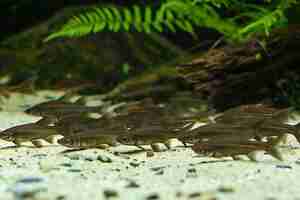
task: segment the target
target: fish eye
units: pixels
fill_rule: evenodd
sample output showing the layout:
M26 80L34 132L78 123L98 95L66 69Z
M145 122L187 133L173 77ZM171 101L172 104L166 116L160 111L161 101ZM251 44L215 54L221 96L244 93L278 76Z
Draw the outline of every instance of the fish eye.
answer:
M66 145L71 145L72 144L72 140L69 138L61 138L63 139L59 139L58 142L59 144Z
M121 143L125 143L126 144L130 142L128 141L130 141L128 137L124 136L123 136L119 138L119 140Z
M14 139L14 137L10 135L4 135L0 136L1 139L8 141L13 141Z

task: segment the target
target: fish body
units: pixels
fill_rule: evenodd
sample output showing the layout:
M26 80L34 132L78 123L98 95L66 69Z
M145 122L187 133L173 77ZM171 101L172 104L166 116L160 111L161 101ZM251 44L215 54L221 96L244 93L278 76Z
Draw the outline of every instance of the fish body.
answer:
M219 115L215 118L215 122L218 123L238 123L242 124L255 125L263 120L275 120L279 122L283 122L287 121L289 114L289 113L291 109L290 108L286 108L280 109L274 108L261 104L250 104L248 105L244 105L230 109L226 110L223 114Z
M151 145L156 143L160 143L167 144L170 139L174 138L174 135L173 137L168 134L152 133L154 134L145 134L141 135L135 134L130 134L117 137L117 141L122 144L125 145L134 146ZM168 145L167 148L169 148Z
M71 137L65 137L63 138L58 140L58 143L64 146L70 147L73 148L100 148L104 145L106 144L110 146L116 146L117 144L116 137L104 135L100 135L96 136L87 136L79 137L75 136Z
M81 105L74 103L66 102L59 100L52 100L54 101L45 102L34 106L26 110L25 109L25 113L33 115L45 117L50 118L54 118L58 120L62 118L62 117L66 117L72 115L78 115L86 113L93 113L91 112L97 113L101 113L102 111L101 110L102 106L89 106Z
M256 129L256 135L260 137L267 137L274 136L283 137L287 134L291 134L295 136L297 139L299 143L300 141L300 123L299 123L295 125L291 125L282 123L278 123L277 121L268 121L267 123L263 123L259 126Z
M248 155L251 160L252 158L250 154L256 151L264 151L268 153L274 157L280 160L283 160L283 156L281 154L278 150L276 146L271 144L271 143L266 142L254 141L246 141L248 142L233 143L229 143L223 144L225 143L207 142L202 142L196 143L192 146L192 150L197 153L201 154L208 155L215 157L219 157L232 156L232 157L240 155Z
M39 139L47 139L47 138L58 134L55 128L50 126L41 126L40 124L34 123L28 123L30 124L26 124L13 127L5 130L0 133L0 138L7 141L13 142L18 145L24 142L31 141Z
M112 122L112 121L105 118L96 119L72 117L70 118L64 119L56 124L57 131L65 137L59 140L58 139L58 143L65 146L75 148L98 148L103 146L103 144L107 144L111 146L115 146L117 142L116 138L124 132L121 131L127 131L121 126Z
M98 120L93 118L85 117L78 115L73 115L75 116L65 117L63 118L56 123L55 122L55 126L57 130L61 135L66 136L72 136L78 134L76 133L81 133L91 129L96 129L100 127L101 125L95 122L98 122Z
M208 124L186 132L184 132L176 138L185 144L188 143L194 144L200 141L211 141L226 142L230 141L231 142L236 141L234 142L247 141L255 137L256 135L256 129L248 126L237 124L229 124L218 123L214 124Z

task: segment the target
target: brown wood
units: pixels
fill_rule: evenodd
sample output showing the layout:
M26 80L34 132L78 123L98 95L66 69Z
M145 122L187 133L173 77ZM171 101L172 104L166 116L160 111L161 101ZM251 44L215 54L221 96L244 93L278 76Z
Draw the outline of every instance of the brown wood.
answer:
M242 44L230 44L220 47L212 49L188 63L182 64L177 67L179 74L187 81L192 84L194 89L216 107L221 110L234 106L243 104L256 103L264 99L272 96L279 88L279 82L285 79L291 78L291 73L293 76L299 72L300 53L300 26L295 25L291 25L287 28L274 30L272 34L267 38L266 49L260 44L258 36L254 39Z

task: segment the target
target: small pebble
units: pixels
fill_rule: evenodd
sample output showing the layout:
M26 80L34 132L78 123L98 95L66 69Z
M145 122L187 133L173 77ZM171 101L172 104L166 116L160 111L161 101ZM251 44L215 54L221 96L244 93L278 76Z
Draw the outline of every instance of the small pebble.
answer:
M8 190L8 191L12 192L15 197L15 199L34 199L37 194L41 192L46 192L47 190L47 188L39 185L34 184L34 185L31 184L17 183L14 187Z
M39 183L44 181L44 179L40 177L26 177L21 179L20 179L16 182L19 183L27 183L25 184L32 183Z
M109 157L101 155L99 155L97 156L97 160L98 160L104 163L112 163L112 159Z
M155 193L156 194L152 194L146 197L146 200L155 200L160 199L159 195Z
M84 160L86 161L90 161L91 162L95 160L94 158L90 157L85 157Z
M83 171L80 169L68 169L69 172L73 172L77 173Z
M276 168L287 169L292 169L292 167L288 165L276 165Z
M201 192L195 192L190 194L187 196L190 198L196 198L201 196Z
M138 162L130 162L129 164L133 167L137 167L141 164Z
M234 189L235 188L222 186L218 188L218 191L224 193L233 193L234 191Z
M161 170L156 172L155 175L163 175L164 174L164 170L163 169Z
M187 172L192 173L196 173L196 169L195 168L191 168L187 170L189 171Z
M155 171L160 171L160 170L165 168L165 166L160 166L162 167L154 167L150 168L150 170Z
M32 157L43 158L43 157L47 157L49 155L45 154L34 154L36 155L32 155Z
M60 195L56 197L55 200L66 200L68 198L64 195Z
M81 156L78 154L68 154L64 156L67 157L72 160L80 160Z
M134 181L130 180L130 182L124 187L127 188L138 188L141 186Z
M177 190L176 195L177 198L181 198L183 195L184 194L180 191L178 191Z
M41 170L41 171L46 172L48 172L54 170L59 170L59 168L55 165L57 164L49 161L50 160L44 159L46 160L42 160L39 162L39 166Z
M70 163L63 163L59 165L62 165L60 166L67 167L72 167L72 164Z
M114 197L118 197L119 196L117 191L109 189L107 189L103 191L103 194L106 199Z
M153 157L154 156L154 152L152 151L147 151L146 154L147 157Z

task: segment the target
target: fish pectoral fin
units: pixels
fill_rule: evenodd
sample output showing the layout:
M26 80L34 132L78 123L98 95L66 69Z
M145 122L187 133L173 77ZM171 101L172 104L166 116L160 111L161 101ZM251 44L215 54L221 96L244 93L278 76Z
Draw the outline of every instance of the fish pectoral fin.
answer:
M47 136L49 137L44 138L44 140L51 144L55 144L56 142L56 138L53 134L52 136Z
M149 145L151 146L151 147L154 152L159 152L163 151L159 143L153 143Z
M16 138L13 142L15 145L19 147L22 146L22 141L21 141L17 139Z
M136 144L135 146L144 151L147 150L145 148L140 145L138 145Z
M39 147L43 147L43 141L40 139L33 139L35 140L31 140L32 144L36 147L41 148Z
M74 103L74 104L81 105L86 105L87 101L84 97L79 97Z
M167 141L163 143L167 149L171 149L172 148L171 144L171 140L167 140Z

